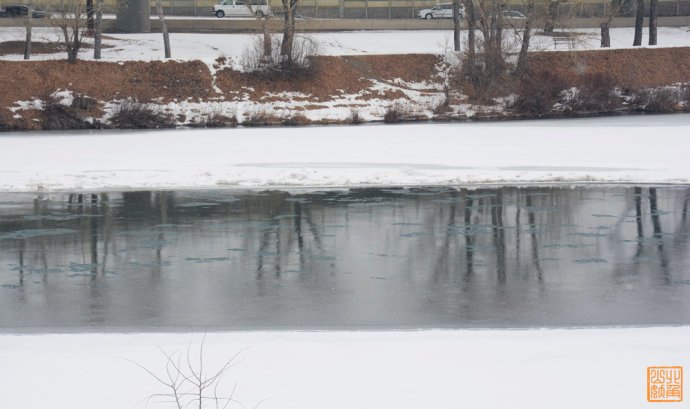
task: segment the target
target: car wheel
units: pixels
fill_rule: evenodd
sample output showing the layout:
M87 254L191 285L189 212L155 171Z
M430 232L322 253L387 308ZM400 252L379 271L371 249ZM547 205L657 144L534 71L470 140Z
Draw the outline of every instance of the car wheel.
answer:
M223 18L225 15L224 11L222 10L218 10L217 12L216 10L215 16L219 18Z
M264 17L264 15L263 11L259 10L258 11L257 10L255 14L256 16L256 17L260 18Z
M425 19L429 20L433 19L433 15L430 13L428 14L426 14Z

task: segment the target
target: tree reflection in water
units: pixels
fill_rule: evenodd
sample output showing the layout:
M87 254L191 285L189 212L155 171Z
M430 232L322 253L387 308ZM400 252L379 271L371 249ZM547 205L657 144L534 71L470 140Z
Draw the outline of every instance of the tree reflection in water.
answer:
M86 194L0 194L0 324L4 328L38 327L77 328L262 328L477 327L492 326L688 324L690 269L687 215L690 189L682 187L611 187L565 188L514 187L495 189L355 189L344 191L290 193L281 191L137 192Z

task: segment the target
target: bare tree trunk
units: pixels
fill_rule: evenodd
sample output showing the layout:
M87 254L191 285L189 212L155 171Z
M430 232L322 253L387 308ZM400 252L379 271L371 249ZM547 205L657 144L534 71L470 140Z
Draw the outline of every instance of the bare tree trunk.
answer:
M292 55L294 35L294 28L295 24L293 11L297 1L295 0L281 0L284 8L284 18L283 37L281 45L281 53L284 63L291 64L292 62Z
M600 45L602 48L606 48L610 47L610 36L609 23L608 21L600 24L601 40Z
M87 33L92 34L93 34L95 26L94 21L94 7L93 0L86 0L87 25Z
M644 0L637 0L636 5L636 13L635 26L634 39L633 46L641 46L642 42L642 37L644 17Z
M527 19L525 22L520 52L519 53L517 65L516 70L518 75L523 74L527 66L528 54L531 38L531 32L533 23L535 16L534 5L531 1L527 6Z
M26 35L24 55L24 60L29 60L32 52L32 24L33 16L32 3L27 4L28 10L26 21Z
M169 34L167 29L167 25L165 19L164 12L162 7L161 0L156 0L156 8L159 19L160 20L164 43L164 51L166 60L171 58Z
M453 11L454 41L454 48L455 52L460 51L460 14L459 10L460 6L460 0L453 0Z
M97 0L96 19L95 23L94 40L94 59L99 60L101 59L102 37L102 16L103 0Z
M81 44L80 25L80 18L81 10L78 5L75 5L74 14L75 12L73 33L72 41L73 39L72 54L73 58L71 59L70 63L76 63Z
M472 71L474 70L475 60L475 55L476 45L475 38L476 24L473 0L464 0L466 16L468 27L468 35L467 56L467 60L470 65Z
M553 33L557 16L559 1L550 1L548 6L546 19L545 24L544 33Z
M650 0L650 5L649 28L649 45L657 45L657 22L656 9L658 0Z
M272 54L272 41L269 23L270 16L266 15L262 17L263 31L263 55L264 59L269 60Z

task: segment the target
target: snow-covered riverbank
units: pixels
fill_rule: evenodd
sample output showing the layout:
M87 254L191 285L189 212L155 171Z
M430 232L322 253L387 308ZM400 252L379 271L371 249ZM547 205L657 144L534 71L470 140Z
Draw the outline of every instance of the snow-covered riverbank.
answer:
M312 409L391 408L532 408L537 409L599 407L613 409L646 408L646 367L657 365L690 366L687 346L690 341L690 327L665 328L593 329L383 332L280 332L212 333L207 336L203 350L209 375L234 354L245 348L240 362L227 373L221 393L231 390L236 381L237 386L234 398L247 408L277 409L292 408ZM195 352L202 338L202 334L76 334L72 335L0 335L0 365L3 369L0 385L0 407L30 409L119 409L144 408L148 395L168 392L131 360L161 375L164 370L164 357L155 346L168 352L185 351L190 341ZM149 408L166 408L175 406L152 403Z
M690 147L690 114L678 115L514 122L351 126L293 128L232 129L126 132L11 133L0 136L0 191L77 190L266 187L340 187L370 185L441 185L543 182L686 183L690 182L690 161L686 158Z

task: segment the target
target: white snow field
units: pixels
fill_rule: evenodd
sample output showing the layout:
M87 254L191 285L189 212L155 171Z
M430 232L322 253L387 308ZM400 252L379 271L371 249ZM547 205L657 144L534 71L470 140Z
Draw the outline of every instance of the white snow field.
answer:
M421 331L401 332L261 332L208 334L204 344L205 367L209 376L234 354L241 351L239 363L226 374L219 395L229 392L237 381L234 398L243 405L231 404L229 408L291 409L353 409L487 408L576 409L588 408L631 409L652 407L646 400L646 367L662 365L690 367L690 327L649 328ZM147 395L169 392L133 361L163 376L165 359L156 346L169 353L186 351L191 341L194 363L203 336L199 334L136 334L0 335L0 407L10 409L116 409L145 408ZM159 404L154 398L148 408L174 408L174 404Z
M612 118L480 123L336 126L324 127L191 130L24 133L10 133L0 136L0 191L17 192L76 190L262 187L339 187L377 185L418 185L507 184L535 182L688 183L690 179L690 114L658 116L632 116Z
M452 49L452 30L426 30L422 31L365 31L307 34L320 44L319 54L326 55L396 54L420 53L435 54L444 54ZM220 56L239 58L256 37L254 34L206 34L170 33L173 60L201 60L210 65ZM102 58L106 61L120 61L137 60L146 61L163 59L163 43L161 34L151 33L149 34L108 34L102 43L113 48L103 49ZM575 31L581 34L574 44L559 44L556 49L551 37L535 35L530 43L530 50L537 51L599 49L600 42L599 29L579 29ZM658 47L671 47L690 46L690 27L659 27L658 32ZM611 33L611 48L632 48L634 28L612 28ZM34 41L60 42L61 33L53 28L34 28ZM0 28L0 41L23 41L25 34L23 28ZM49 59L65 59L64 53L32 56L32 60ZM89 49L81 49L80 59L92 59L93 51ZM514 42L516 36L506 35L507 44L511 43L516 52L520 46ZM0 59L11 60L21 60L23 55L3 55ZM643 44L647 43L647 29L644 33ZM93 39L84 39L89 43Z

